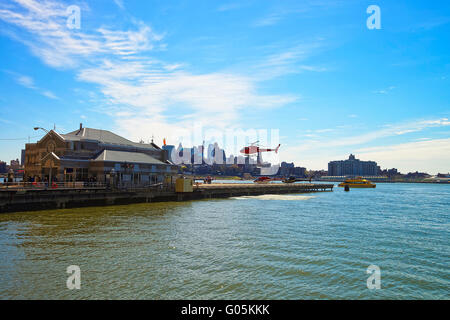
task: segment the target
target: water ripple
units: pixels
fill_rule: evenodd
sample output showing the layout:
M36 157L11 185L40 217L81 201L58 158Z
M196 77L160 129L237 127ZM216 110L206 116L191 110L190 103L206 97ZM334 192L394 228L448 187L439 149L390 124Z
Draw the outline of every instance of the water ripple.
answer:
M449 220L450 188L441 185L379 184L375 190L353 190L347 194L338 188L332 193L319 193L312 195L270 195L219 200L176 203L160 203L0 215L0 298L7 299L266 299L448 299L450 279ZM73 264L79 265L82 271L82 289L77 291L66 290L66 267ZM371 263L381 267L382 289L375 291L368 290L366 269Z

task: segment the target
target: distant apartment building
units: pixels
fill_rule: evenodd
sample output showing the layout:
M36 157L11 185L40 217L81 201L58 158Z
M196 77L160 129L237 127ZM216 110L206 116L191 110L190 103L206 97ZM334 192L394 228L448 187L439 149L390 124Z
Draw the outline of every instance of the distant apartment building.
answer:
M11 160L10 163L10 168L14 170L15 171L19 170L21 166L19 159L15 159L17 160Z
M308 176L315 177L315 178L319 178L324 176L328 176L328 172L324 170L308 170Z
M3 161L0 161L0 173L6 173L7 171L7 163Z
M293 171L293 175L297 177L306 177L306 168L304 167L295 167Z
M380 172L380 176L381 175L389 177L394 177L402 174L397 170L399 169L393 168L391 169L385 169Z
M354 155L350 154L349 158L347 160L333 161L329 162L328 167L328 176L374 176L378 175L378 166L376 162L372 161L363 161L356 159Z
M302 167L295 167L295 163L290 163L282 162L279 169L278 174L278 175L287 177L288 176L305 177L306 175L306 168Z
M427 173L422 173L417 171L415 172L411 172L406 175L406 178L411 179L422 179L430 177L431 176Z

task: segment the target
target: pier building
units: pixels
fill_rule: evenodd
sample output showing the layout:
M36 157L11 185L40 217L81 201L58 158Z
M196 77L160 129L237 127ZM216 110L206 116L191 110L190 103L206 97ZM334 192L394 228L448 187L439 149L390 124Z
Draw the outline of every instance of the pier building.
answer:
M36 143L27 143L25 150L25 169L24 180L28 181L89 182L98 182L107 183L112 180L117 184L143 185L166 181L178 172L178 168L168 160L168 153L152 142L148 144L133 142L109 131L84 127L80 123L80 128L65 135L52 130Z

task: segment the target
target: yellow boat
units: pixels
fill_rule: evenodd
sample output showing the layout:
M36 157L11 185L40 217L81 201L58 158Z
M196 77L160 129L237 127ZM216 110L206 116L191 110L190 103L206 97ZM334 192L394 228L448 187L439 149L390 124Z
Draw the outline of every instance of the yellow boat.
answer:
M339 187L343 187L348 186L351 188L376 188L376 184L373 183L365 179L363 179L360 177L355 177L357 178L348 179L338 185Z

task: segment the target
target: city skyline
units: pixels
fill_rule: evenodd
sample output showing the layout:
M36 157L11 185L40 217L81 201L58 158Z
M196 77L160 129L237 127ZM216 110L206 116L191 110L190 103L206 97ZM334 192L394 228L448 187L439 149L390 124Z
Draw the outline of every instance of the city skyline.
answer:
M280 161L292 162L313 170L326 169L329 161L343 159L353 152L362 160L374 160L383 168L397 168L402 172L422 171L432 174L449 172L450 158L450 89L450 18L450 3L443 1L428 3L417 1L400 2L372 1L264 2L250 1L164 4L159 2L113 1L109 3L17 0L0 3L0 60L1 158L5 161L18 158L27 141L36 142L43 134L32 130L37 126L52 129L55 123L58 132L68 133L82 122L88 127L110 130L134 141L154 139L160 146L164 137L177 146L170 134L180 128L192 128L195 123L201 123L205 129L280 129ZM381 30L369 30L366 25L367 6L377 4L381 10ZM67 9L71 4L80 7L80 28L69 29Z
M251 156L227 154L226 150L221 148L218 142L210 143L207 146L203 145L186 147L180 142L177 147L173 145L167 144L162 145L161 148L167 151L168 159L174 163L181 166L186 165L207 165L212 167L216 165L227 165L246 164L253 165L254 168L262 166L262 167L273 166L274 163L264 161L263 154L260 154L260 162L259 164L256 156ZM328 161L328 171L326 168L317 170L301 167L301 164L291 162L281 161L275 165L280 169L286 167L305 170L312 172L328 172L327 176L370 176L411 175L418 174L419 171L402 172L395 168L381 168L375 161L362 161L354 156L356 155L350 154L348 159L332 160ZM0 159L0 173L6 173L13 167L15 172L24 169L25 161L25 149L21 149L21 159L16 158L9 161ZM448 172L440 172L435 175L448 175ZM145 145L145 142L141 140L138 144ZM276 175L280 175L280 170ZM107 135L114 134L109 132ZM90 130L98 130L96 129L87 129ZM429 174L425 171L424 174Z

